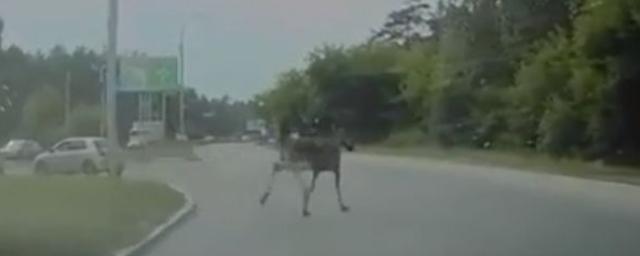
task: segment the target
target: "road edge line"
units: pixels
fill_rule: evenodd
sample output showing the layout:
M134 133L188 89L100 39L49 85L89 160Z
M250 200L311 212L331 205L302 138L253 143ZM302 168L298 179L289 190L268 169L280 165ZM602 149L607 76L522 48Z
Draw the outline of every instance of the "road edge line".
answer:
M184 205L179 210L172 214L170 218L163 223L155 227L152 232L148 234L145 238L133 245L117 250L112 256L132 256L142 251L147 248L147 246L156 241L162 236L166 234L170 229L174 227L196 210L197 206L190 195L178 187L172 184L167 184L171 189L179 193L184 197L185 201Z

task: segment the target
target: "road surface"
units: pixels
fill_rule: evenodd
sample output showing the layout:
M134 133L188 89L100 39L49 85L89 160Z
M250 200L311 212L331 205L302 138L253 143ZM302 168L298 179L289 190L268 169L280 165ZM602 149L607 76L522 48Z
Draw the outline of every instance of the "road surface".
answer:
M258 200L266 184L272 160L277 157L274 151L251 145L228 144L203 147L197 150L203 161L159 160L131 175L137 178L154 179L172 182L190 193L200 207L197 214L148 250L147 255L160 256L222 255L227 256L288 256L341 255L350 256L429 255L485 255L489 256L538 255L544 256L591 255L640 255L640 189L632 186L517 171L493 169L429 160L349 154L343 160L343 189L346 202L353 210L349 213L340 213L333 187L333 177L328 173L320 177L317 189L311 200L311 218L301 218L301 194L295 180L289 175L282 175L277 182L271 199L265 207L260 207Z

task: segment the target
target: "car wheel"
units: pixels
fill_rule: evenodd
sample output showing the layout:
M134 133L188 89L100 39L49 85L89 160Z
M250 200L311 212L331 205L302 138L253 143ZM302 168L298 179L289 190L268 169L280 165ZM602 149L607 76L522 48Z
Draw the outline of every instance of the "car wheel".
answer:
M106 171L108 176L113 177L120 178L124 172L124 170L125 168L123 163L119 163L116 167L115 169L109 169L108 167Z
M124 167L120 165L119 165L114 172L114 177L122 177L124 171Z
M37 163L36 164L35 169L34 171L36 175L44 175L48 174L49 170L49 168L47 164L43 162L39 162Z
M82 167L82 172L86 175L93 175L97 174L97 169L96 167L91 161L87 160L83 162Z

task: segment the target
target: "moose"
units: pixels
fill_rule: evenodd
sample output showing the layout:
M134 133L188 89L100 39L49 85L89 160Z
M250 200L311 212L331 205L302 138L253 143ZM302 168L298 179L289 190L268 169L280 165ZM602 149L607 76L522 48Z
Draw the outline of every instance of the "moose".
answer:
M310 131L292 135L286 123L280 123L279 144L280 157L278 161L274 162L269 182L266 190L260 199L260 204L264 206L272 192L274 182L277 174L287 171L292 173L299 182L303 191L303 217L310 217L309 204L310 197L314 190L318 176L324 172L330 172L334 174L335 188L339 205L342 212L347 212L351 209L344 202L341 189L341 147L352 152L355 148L353 143L349 140L345 138L343 131L339 131L331 119L315 119L312 130ZM302 172L312 171L312 178L310 186L306 186L301 176Z

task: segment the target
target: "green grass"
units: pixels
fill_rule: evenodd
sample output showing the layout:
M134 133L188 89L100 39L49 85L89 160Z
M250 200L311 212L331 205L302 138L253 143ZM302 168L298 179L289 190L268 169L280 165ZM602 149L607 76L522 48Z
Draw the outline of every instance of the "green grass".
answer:
M372 145L363 147L362 151L366 153L412 157L429 158L471 164L478 164L493 167L505 167L510 169L550 173L555 174L589 178L640 185L640 170L633 168L606 166L596 163L585 162L573 159L555 159L539 153L522 151L515 152L458 148L445 149L434 146L391 146L386 143L379 145Z
M184 199L181 194L164 185L148 182L134 182L108 178L86 177L7 177L0 177L0 255L22 256L56 255L75 256L108 255L121 248L139 241L157 225L163 222L173 213L183 205Z

